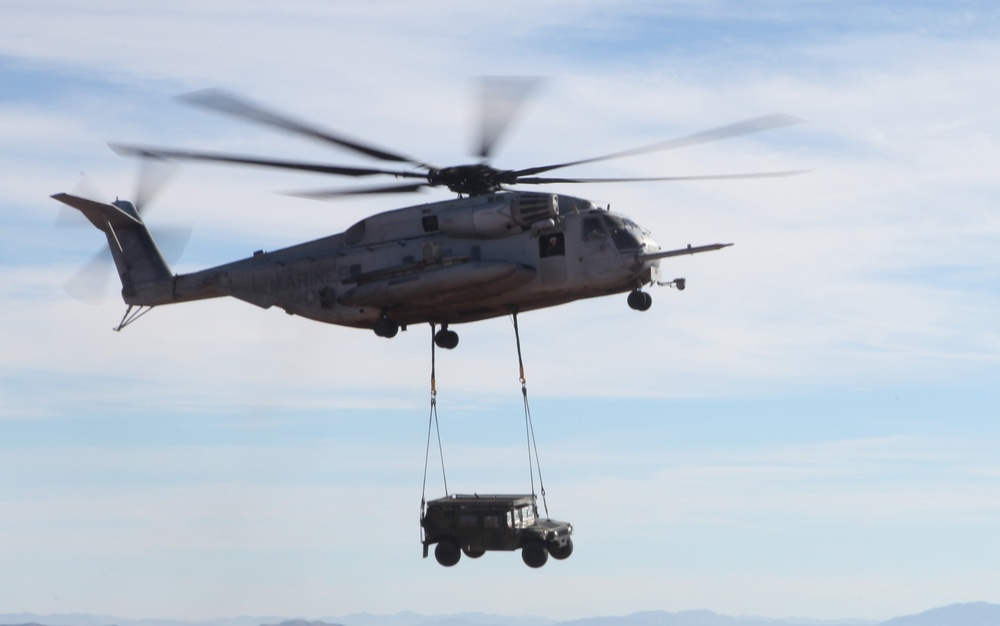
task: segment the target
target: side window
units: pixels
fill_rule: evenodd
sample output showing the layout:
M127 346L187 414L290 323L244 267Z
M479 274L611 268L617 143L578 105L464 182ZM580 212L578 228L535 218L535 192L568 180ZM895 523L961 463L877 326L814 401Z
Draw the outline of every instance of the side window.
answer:
M484 527L494 529L500 527L500 520L499 516L495 515L484 516Z
M531 525L535 523L535 514L532 508L528 507L521 508L522 522L522 527L526 527Z
M460 516L458 522L458 526L461 528L476 528L478 519L477 516L465 514Z
M541 258L556 256L565 256L565 242L563 233L551 233L553 234L541 235L539 238L539 250Z

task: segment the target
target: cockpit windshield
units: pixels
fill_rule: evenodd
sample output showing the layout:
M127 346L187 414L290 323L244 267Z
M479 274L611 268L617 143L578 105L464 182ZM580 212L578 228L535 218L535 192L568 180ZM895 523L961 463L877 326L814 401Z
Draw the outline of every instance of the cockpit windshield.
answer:
M607 214L601 216L616 247L620 250L627 250L641 248L642 246L640 238L641 229L632 221L615 215Z

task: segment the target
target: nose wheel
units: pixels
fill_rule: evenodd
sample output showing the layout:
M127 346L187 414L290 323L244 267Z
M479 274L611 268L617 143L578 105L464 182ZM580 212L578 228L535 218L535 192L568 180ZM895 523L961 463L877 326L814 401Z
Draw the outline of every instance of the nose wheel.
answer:
M448 325L443 323L441 330L437 331L434 336L434 342L436 346L445 349L454 349L459 344L459 338L457 333L448 329Z
M630 292L627 300L629 307L633 309L633 310L644 311L648 310L652 304L652 299L649 293L637 289Z

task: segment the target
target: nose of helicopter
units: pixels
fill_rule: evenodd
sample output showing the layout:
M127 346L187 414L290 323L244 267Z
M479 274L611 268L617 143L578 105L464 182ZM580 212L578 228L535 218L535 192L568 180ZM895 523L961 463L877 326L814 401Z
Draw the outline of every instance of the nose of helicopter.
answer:
M650 235L644 234L639 258L638 277L642 284L648 284L659 281L660 277L660 259L655 258L651 259L647 258L643 258L644 255L653 254L661 250L660 246L654 241Z

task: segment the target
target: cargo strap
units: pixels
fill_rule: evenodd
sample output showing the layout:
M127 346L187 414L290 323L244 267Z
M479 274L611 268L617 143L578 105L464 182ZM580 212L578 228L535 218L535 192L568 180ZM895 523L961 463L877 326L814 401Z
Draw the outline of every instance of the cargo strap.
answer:
M532 495L535 495L534 474L537 468L541 495L546 518L549 516L545 490L537 450L537 444L534 433L527 393L526 382L517 317L517 309L513 308L511 312L516 341L519 370L519 378L523 400L528 454L528 461Z
M436 325L431 323L431 394L427 441L425 455L423 482L421 501L421 520L424 516L426 508L426 486L432 427L436 431L445 495L449 495L448 490L439 425L436 404L436 358L434 337L436 332Z

